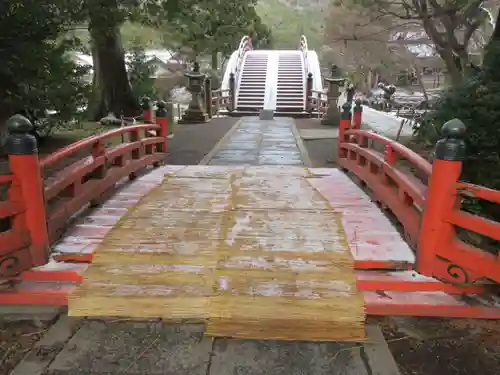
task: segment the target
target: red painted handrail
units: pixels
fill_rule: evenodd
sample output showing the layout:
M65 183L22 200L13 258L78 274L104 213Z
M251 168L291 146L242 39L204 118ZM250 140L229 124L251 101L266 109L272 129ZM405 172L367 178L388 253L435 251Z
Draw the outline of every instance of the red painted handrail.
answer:
M462 163L460 158L455 159L447 157L437 158L432 164L413 151L401 144L378 134L364 130L352 129L356 126L348 120L342 120L339 129L338 162L341 167L353 173L370 188L377 201L392 211L404 228L407 240L417 251L417 272L427 276L431 276L457 284L469 284L485 279L500 283L500 256L463 242L458 237L455 228L462 228L500 242L500 223L461 210L462 197L470 197L495 203L500 203L500 192L468 183L460 182ZM404 159L421 172L421 180L404 170L399 169L398 159ZM457 150L457 143L460 138L452 139L450 149ZM382 146L383 150L371 147L374 142ZM452 126L457 126L455 121Z
M9 163L12 171L11 175L0 176L0 184L8 184L8 199L0 203L0 225L2 219L8 221L8 225L0 226L0 277L9 277L35 266L47 263L50 244L57 240L64 231L70 218L88 205L98 204L101 200L106 199L115 188L117 183L127 178L134 179L140 170L150 165L157 166L166 159L168 130L166 118L156 115L156 124L141 124L123 127L77 141L39 160L36 153L22 153L9 155ZM70 157L76 156L77 160L46 178L42 179L44 172ZM108 139L122 137L122 143L110 147L106 146ZM81 155L83 151L89 151L87 155Z
M500 204L500 191L495 190L487 188L483 186L476 185L468 183L460 182L455 187L456 191L463 196L467 197L474 198Z
M139 124L118 128L104 133L88 137L75 142L41 159L40 164L41 168L44 169L80 151L93 147L97 143L119 136L132 133L141 130L160 130L160 126L155 124Z
M405 159L422 172L428 177L432 174L432 164L415 152L403 145L395 141L376 133L363 130L352 129L346 132L344 136L348 136L352 135L372 140L380 143L389 148L401 158ZM390 164L391 163L397 160L389 160ZM359 140L357 144L363 144ZM389 158L387 154L385 159ZM386 153L388 152L386 147Z
M431 175L432 168L431 164L413 151L390 139L375 133L363 130L351 129L339 134L339 148L338 163L344 168L350 171L369 186L378 201L388 208L397 216L404 228L407 241L415 248L417 247L420 228L421 213L425 204L425 198L426 186L417 179L398 169L397 162L399 158L404 158L427 176ZM382 145L385 149L384 153L371 148L368 140L374 141Z
M0 175L0 184L6 184L12 182L14 177L10 174L6 175Z

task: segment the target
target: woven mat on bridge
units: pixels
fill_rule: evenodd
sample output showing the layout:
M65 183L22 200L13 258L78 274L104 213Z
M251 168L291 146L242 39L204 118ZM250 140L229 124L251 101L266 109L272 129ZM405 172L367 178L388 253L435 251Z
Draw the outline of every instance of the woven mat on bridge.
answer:
M175 321L206 322L206 333L213 336L259 339L304 340L359 340L364 338L364 313L363 298L357 291L353 263L339 215L307 181L308 171L303 168L243 167L222 171L213 167L191 166L166 179L163 184L144 197L114 228L96 251L93 262L85 274L85 280L69 298L69 313L73 316L156 318Z

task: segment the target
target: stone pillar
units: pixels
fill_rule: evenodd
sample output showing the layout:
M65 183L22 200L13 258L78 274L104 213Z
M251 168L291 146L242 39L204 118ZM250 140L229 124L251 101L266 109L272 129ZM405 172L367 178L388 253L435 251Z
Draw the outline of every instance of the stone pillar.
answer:
M211 119L213 114L212 111L212 96L211 81L209 77L206 77L204 83L204 90L205 108L209 119Z
M338 106L338 99L341 93L339 88L344 85L346 79L339 76L337 67L334 64L332 67L332 78L325 78L328 88L327 97L328 103L326 112L322 118L321 123L324 125L335 126L339 126L340 116L340 112Z
M229 111L231 112L235 110L236 109L235 104L236 99L235 82L235 74L231 72L230 74L229 83L229 91L230 101Z
M313 75L312 73L308 73L306 91L306 110L309 112L313 111L312 110L311 100L313 87Z
M153 111L150 98L149 97L145 97L141 99L141 107L143 111L143 119L144 123L152 123L153 119Z
M192 96L191 102L182 117L178 122L180 124L187 124L207 122L209 118L205 110L203 100L202 101L203 84L206 76L200 72L199 64L196 61L192 71L185 74L188 79L188 89Z

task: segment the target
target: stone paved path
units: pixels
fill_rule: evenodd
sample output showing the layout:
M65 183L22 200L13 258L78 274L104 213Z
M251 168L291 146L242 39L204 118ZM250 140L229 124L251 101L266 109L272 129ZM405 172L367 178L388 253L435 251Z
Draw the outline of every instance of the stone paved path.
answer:
M103 374L144 375L392 375L398 375L395 364L383 340L376 330L369 335L374 343L362 345L357 344L263 341L216 339L203 336L203 325L170 325L159 323L125 322L111 323L100 321L91 321L86 323L71 339L51 364L45 375L99 375ZM38 375L35 373L23 373L19 372L14 375Z
M294 124L294 120L290 118L275 118L274 120L266 121L260 120L256 117L246 117L242 118L237 128L231 135L226 144L216 152L209 164L214 165L292 165L299 166L305 164L297 143L293 130Z
M43 375L99 375L103 374L144 375L399 375L397 367L378 326L367 326L367 332L370 342L365 344L263 341L226 339L203 337L203 326L188 324L167 324L160 322L114 322L106 321L85 321L82 326L69 340L47 369ZM262 121L251 116L242 119L225 144L218 149L209 164L214 165L303 165L308 155L302 155L295 135L294 120L289 118L277 118L271 121ZM45 360L35 354L15 370L14 375L42 375L42 366L34 363ZM53 345L48 339L43 346L44 352L53 353L59 351L64 338L54 334Z

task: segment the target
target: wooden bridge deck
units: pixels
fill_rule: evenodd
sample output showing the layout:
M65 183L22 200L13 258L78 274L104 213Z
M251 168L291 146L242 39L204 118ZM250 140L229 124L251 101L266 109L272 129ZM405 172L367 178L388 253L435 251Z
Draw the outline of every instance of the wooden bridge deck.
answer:
M364 338L364 314L363 299L357 290L353 260L341 220L341 216L310 183L314 178L305 167L210 167L203 168L188 166L168 176L139 201L104 238L95 251L93 262L85 274L85 280L69 298L69 314L79 316L128 316L144 318L159 317L170 320L207 321L207 333L211 335L260 339L349 340Z

